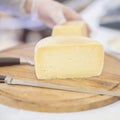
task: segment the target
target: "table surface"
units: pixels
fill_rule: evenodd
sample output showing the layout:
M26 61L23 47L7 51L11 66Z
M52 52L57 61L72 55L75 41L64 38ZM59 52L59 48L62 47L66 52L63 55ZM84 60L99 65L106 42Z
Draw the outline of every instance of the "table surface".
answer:
M116 103L110 105L102 108L86 111L81 112L67 113L47 113L33 112L21 110L16 109L1 105L0 106L0 120L28 120L26 119L33 120L120 120L120 102L116 102Z
M77 120L79 119L84 120L91 120L89 119L96 120L120 120L120 102L116 102L116 103L109 105L108 106L97 109L80 112L68 113L46 113L36 112L26 111L9 107L2 105L0 105L0 120L27 120L25 119L34 120L32 119L38 120L42 119L43 120ZM97 12L100 13L101 13L103 5L105 5L100 1L98 1L94 3L87 9L89 10L84 11L82 15L83 17L93 29L93 37L96 38L102 39L102 41L101 41L105 46L106 48L106 42L104 42L104 39L106 39L106 40L112 37L118 36L118 34L109 34L103 30L102 30L96 34L96 28L95 24L90 24L92 20L92 23L96 22L96 19L98 19L98 14L94 12L97 7ZM109 0L105 0L106 3ZM84 15L84 13L88 13ZM94 16L90 16L94 14ZM108 32L110 32L109 29Z

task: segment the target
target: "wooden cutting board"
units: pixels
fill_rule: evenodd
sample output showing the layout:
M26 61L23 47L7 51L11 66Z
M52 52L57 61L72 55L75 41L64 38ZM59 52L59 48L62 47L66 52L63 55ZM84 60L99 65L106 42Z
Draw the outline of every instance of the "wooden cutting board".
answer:
M32 87L20 86L14 85L16 86L9 85L3 84L5 83L0 83L0 103L3 104L17 108L36 111L53 112L65 112L80 111L101 107L107 105L119 100L119 98L105 95L99 95L83 93L77 93L73 92L56 90L43 88L36 88ZM106 54L105 58L105 62L104 69L102 75L98 77L94 77L83 79L67 79L61 80L63 79L44 80L40 80L40 82L54 83L55 84L80 87L85 87L94 89L109 90L120 91L120 87L119 85L116 89L115 87L120 81L120 61ZM29 80L33 81L37 81L37 79L35 75L34 67L26 65L18 65L16 66L4 67L0 67L0 74L7 75L8 75L14 78L21 79ZM0 57L3 56L11 56L33 58L34 50L34 44L30 44L28 45L23 45L0 53Z

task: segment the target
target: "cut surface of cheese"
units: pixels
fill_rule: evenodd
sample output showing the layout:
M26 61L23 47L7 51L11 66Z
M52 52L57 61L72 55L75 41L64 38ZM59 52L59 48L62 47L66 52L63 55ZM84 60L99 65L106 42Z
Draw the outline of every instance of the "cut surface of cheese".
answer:
M69 78L75 78L86 77L97 76L101 74L103 68L104 60L104 53L103 46L98 42L90 39L90 38L75 36L57 36L55 37L49 37L42 39L44 40L39 41L35 48L35 68L36 74L38 79L45 79L64 78L62 79Z
M62 25L56 25L53 29L52 36L57 36L64 35L69 36L67 35L71 36L69 35L83 36L88 36L88 28L85 22L83 21L69 21L71 22L67 22Z

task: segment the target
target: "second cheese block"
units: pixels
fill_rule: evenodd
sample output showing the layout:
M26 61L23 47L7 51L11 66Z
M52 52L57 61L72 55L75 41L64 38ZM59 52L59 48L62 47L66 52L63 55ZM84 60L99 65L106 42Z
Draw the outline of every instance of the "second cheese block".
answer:
M103 68L104 60L104 52L103 47L99 42L92 40L89 38L73 36L69 37L63 36L59 36L54 37L49 37L42 40L36 45L35 52L35 68L36 74L38 79L45 79L64 78L75 78L86 77L97 76L101 74Z
M63 35L68 36L72 35L83 36L88 36L88 28L85 22L83 21L72 21L68 22L64 23L66 24L60 25L56 25L53 29L52 36L58 36Z

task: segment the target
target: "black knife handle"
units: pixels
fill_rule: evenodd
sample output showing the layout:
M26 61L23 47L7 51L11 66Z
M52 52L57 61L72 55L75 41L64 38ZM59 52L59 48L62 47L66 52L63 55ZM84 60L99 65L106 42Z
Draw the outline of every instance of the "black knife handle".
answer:
M0 57L0 66L7 66L16 65L20 64L20 58L16 58L8 57Z
M0 75L0 83L4 83L5 81L6 76Z
M0 76L0 80L4 80L6 77L7 76L1 75Z

